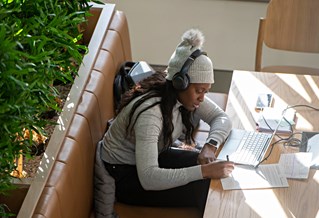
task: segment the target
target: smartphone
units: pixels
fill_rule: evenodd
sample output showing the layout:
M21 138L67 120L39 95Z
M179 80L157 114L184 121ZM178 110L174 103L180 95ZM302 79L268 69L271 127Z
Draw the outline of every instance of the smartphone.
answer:
M257 110L261 110L266 107L271 107L273 99L273 95L270 93L260 93L262 94L258 94L258 95L255 108Z

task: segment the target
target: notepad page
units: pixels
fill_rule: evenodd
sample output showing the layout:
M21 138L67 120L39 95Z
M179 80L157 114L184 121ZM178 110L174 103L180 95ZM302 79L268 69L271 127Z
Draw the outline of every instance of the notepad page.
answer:
M256 168L249 166L240 165L236 165L232 173L229 177L221 179L222 185L224 190L245 189L253 189L270 188L289 187L288 182L285 176L282 172L282 170L279 164L265 164L260 166Z
M308 152L299 152L297 153L293 153L281 154L279 161L279 164L282 166L283 172L287 178L298 179L307 179L309 174L310 167L312 158L312 153Z

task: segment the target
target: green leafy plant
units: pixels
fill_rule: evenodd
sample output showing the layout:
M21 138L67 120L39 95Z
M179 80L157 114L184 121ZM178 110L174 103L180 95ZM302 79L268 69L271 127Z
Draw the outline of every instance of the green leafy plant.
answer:
M16 167L14 160L21 154L27 157L31 157L32 137L33 132L44 134L43 129L48 122L42 115L50 110L60 111L56 99L58 92L53 84L58 81L63 83L72 82L84 55L87 51L87 46L78 42L83 38L78 24L84 23L89 15L89 1L83 0L0 0L0 124L0 194L5 194L13 188L10 174ZM4 216L4 206L0 203L0 216ZM31 136L25 139L24 135L27 129Z

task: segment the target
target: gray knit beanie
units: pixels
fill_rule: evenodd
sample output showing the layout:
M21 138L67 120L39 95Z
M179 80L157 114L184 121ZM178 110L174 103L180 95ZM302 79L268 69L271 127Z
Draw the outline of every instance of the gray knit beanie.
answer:
M201 31L194 29L190 29L184 33L182 37L182 41L179 43L171 57L168 64L166 80L172 80L173 76L180 71L185 62L190 55L197 49L201 49L204 42L204 37ZM197 57L190 67L188 73L190 79L190 83L214 83L214 77L213 66L212 62L208 56L204 55L200 55L202 56Z

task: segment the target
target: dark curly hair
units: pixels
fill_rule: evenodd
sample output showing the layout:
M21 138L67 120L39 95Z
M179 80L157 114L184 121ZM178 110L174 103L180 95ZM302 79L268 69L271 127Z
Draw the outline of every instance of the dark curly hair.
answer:
M168 148L173 144L172 137L172 133L174 129L174 126L172 122L172 111L177 102L177 95L178 91L173 87L172 82L165 79L166 73L158 71L156 73L140 82L140 83L125 93L122 97L119 108L117 114L134 99L139 96L145 95L135 102L129 115L129 122L127 127L127 131L129 131L130 127L133 128L136 122L136 120L140 115L142 113L152 107L159 105L162 113L163 119L163 128L164 148ZM186 110L183 106L180 109L182 116L182 121L185 126L185 143L190 144L194 141L193 136L194 127L191 121L193 116L191 111ZM146 100L155 97L159 97L162 99L147 107L141 111L137 114L136 119L132 122L132 118L137 108Z

